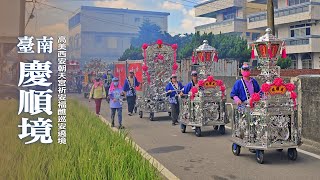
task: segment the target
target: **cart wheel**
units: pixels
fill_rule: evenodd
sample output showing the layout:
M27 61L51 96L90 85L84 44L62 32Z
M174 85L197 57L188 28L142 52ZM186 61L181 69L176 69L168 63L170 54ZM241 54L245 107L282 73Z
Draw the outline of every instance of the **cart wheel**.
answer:
M256 150L256 159L259 164L263 164L264 162L264 151L262 150Z
M184 133L186 132L186 125L182 124L180 125L181 129L181 132Z
M134 108L134 113L137 113L137 107Z
M226 134L225 133L225 126L224 125L220 125L219 128L219 133L222 135Z
M149 119L151 120L149 121L153 121L154 119L154 113L150 113Z
M282 149L278 149L275 151L281 152L284 150Z
M232 151L235 156L239 156L240 152L241 146L238 145L234 143L232 145Z
M171 117L172 113L170 112L168 112L168 116Z
M289 148L288 151L288 158L291 160L295 161L297 158L297 152L296 148Z
M201 128L200 127L196 127L195 132L196 136L199 137L201 136Z
M219 126L213 126L214 130L218 130L219 128Z
M143 116L143 112L141 111L139 111L139 117L142 118Z

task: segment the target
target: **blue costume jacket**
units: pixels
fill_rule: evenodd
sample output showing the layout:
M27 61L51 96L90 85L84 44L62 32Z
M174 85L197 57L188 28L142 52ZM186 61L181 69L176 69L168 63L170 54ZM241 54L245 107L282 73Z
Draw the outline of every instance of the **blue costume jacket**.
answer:
M238 79L235 83L231 91L230 96L232 100L234 96L238 96L241 101L243 102L247 100L247 97L245 89L242 83L241 79ZM255 93L259 93L260 91L260 87L257 81L253 78L252 77L253 88L254 86L254 91Z
M188 94L191 90L194 85L193 81L190 82L184 86L184 88L182 90L183 94Z
M176 91L184 89L183 88L183 86L181 82L178 82L178 86L180 87L177 87L177 90L172 83L173 82L169 82L166 87L165 90L167 92L170 90L172 90L172 92L171 93L167 93L167 95L168 97L169 95L169 103L173 104L177 104L176 94L178 94L180 93Z
M129 80L127 79L126 79L123 87L123 91L125 91L127 96L135 96L136 94L135 86L136 87L137 87L141 84L139 83L135 76L133 82L133 85L130 86Z

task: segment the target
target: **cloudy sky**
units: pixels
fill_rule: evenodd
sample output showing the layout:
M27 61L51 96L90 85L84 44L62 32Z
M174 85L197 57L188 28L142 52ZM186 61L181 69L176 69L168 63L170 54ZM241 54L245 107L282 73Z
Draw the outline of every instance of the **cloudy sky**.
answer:
M166 12L171 13L168 19L169 29L169 33L172 34L187 33L194 32L194 27L200 25L210 23L215 21L214 19L206 18L194 18L194 10L193 6L207 0L37 0L34 11L35 17L30 20L27 27L27 33L38 35L50 35L67 34L68 17L72 16L72 12L76 11L81 6L96 6L100 7L123 8L142 10ZM35 4L32 3L27 3L27 13L26 18L27 20Z

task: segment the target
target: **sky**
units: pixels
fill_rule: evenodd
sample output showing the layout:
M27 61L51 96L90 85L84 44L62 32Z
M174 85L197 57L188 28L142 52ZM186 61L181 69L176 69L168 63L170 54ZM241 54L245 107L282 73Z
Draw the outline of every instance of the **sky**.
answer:
M72 12L76 11L81 6L91 6L115 8L125 8L139 10L157 11L164 12L169 12L170 14L168 18L168 32L173 35L178 34L190 33L194 32L194 27L200 25L215 22L215 19L209 18L194 17L194 5L205 1L207 0L35 0L40 3L35 3L34 15L35 17L31 19L26 29L26 34L43 35L50 35L54 36L67 34L68 30L68 19L72 16ZM33 8L33 3L27 3L26 18L27 20Z

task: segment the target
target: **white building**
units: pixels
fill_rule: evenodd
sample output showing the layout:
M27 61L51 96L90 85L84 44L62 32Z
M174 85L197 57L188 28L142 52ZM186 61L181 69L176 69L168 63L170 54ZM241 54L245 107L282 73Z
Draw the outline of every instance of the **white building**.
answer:
M320 69L320 0L274 0L275 8L275 25L276 31L275 33L277 37L286 41L287 52L292 60L292 69ZM248 16L247 20L248 30L263 30L267 28L266 11L261 13L253 14ZM266 3L266 0L252 0L249 2L262 3Z
M260 36L263 31L254 29L248 31L247 24L247 16L250 14L260 12L266 10L266 5L262 4L256 4L248 3L247 0L209 0L195 6L195 16L200 17L215 18L216 22L195 27L195 31L201 34L206 33L221 34L219 33L225 34L229 34L238 35L246 39L250 42L254 40Z
M69 19L69 50L68 48L69 59L78 60L83 64L84 62L94 58L100 58L105 61L116 61L130 45L131 39L138 35L139 28L143 22L147 20L157 25L161 28L161 31L168 31L168 19L169 13L123 9L107 8L83 6L74 16Z

